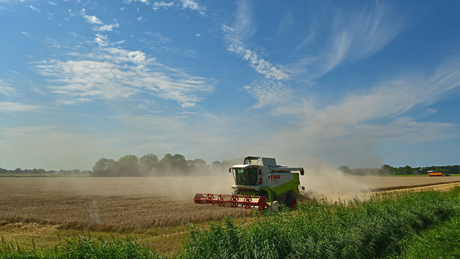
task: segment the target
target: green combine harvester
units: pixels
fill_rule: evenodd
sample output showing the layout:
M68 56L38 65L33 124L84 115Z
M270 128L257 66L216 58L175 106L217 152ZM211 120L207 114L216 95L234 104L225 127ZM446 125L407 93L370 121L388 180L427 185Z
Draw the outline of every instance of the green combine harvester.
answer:
M236 183L231 187L234 190L232 195L224 194L210 194L196 193L194 200L196 204L216 204L220 206L225 206L229 204L231 207L256 208L262 211L268 206L272 210L276 210L280 203L286 204L286 206L292 208L297 205L297 197L300 193L299 188L305 189L300 187L299 174L304 176L304 169L300 167L289 167L277 165L275 158L249 156L244 159L243 164L231 166L228 171L233 174Z

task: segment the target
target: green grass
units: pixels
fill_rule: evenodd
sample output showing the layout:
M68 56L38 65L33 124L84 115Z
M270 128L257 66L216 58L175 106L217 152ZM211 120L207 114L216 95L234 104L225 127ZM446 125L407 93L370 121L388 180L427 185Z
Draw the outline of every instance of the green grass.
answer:
M184 249L177 254L177 258L439 258L459 258L460 226L460 187L448 192L413 192L391 195L376 196L365 202L356 200L334 203L325 200L299 205L295 212L285 208L278 213L268 213L256 217L253 222L236 226L232 219L228 217L223 224L214 223L208 228L201 228L191 225ZM151 246L139 243L132 239L115 239L111 241L83 237L70 240L54 249L45 251L33 248L21 249L13 244L3 243L0 247L0 258L161 258L160 254L153 250Z
M128 238L122 239L115 239L110 241L106 241L100 238L82 237L76 237L78 238L68 239L63 244L56 246L54 249L48 250L37 249L32 243L32 246L27 248L22 248L17 245L4 243L3 241L0 247L0 258L67 258L71 259L76 258L124 258L128 259L135 258L164 258L149 246L144 244L139 244L137 240Z
M315 204L303 205L298 206L297 213L292 213L286 210L278 214L258 218L253 224L245 226L235 226L229 218L224 225L213 224L209 230L197 229L192 228L184 251L180 256L184 258L376 258L393 257L403 252L405 244L401 241L434 226L447 222L459 212L458 206L460 187L449 193L430 192L401 194L397 198L390 196L376 197L366 202L355 200L347 204L342 203L334 204L324 201Z
M439 226L437 226L426 231L402 241L404 245L404 251L398 258L416 259L417 258L460 258L460 216L456 216L454 219Z

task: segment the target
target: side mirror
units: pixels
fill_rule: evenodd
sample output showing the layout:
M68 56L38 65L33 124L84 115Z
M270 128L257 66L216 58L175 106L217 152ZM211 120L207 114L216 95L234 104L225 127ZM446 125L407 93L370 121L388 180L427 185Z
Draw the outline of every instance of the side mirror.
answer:
M233 168L229 168L228 172L229 170L229 173L231 173L231 169Z

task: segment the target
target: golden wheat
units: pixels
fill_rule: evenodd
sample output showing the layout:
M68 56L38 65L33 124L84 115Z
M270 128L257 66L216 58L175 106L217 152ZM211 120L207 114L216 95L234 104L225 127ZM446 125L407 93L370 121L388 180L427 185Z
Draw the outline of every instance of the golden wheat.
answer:
M195 223L222 219L226 216L239 217L251 215L252 210L238 209L208 205L199 205L192 203L195 192L212 193L232 193L230 188L233 179L227 175L223 177L193 177L97 178L93 177L79 178L0 178L0 222L13 223L34 223L55 225L61 229L72 229L98 231L144 231L149 228L162 226L183 225L191 221ZM425 177L356 177L356 181L361 181L368 185L370 189L385 188L396 186L413 186L434 183L440 183L456 181L460 178L452 177L433 178Z

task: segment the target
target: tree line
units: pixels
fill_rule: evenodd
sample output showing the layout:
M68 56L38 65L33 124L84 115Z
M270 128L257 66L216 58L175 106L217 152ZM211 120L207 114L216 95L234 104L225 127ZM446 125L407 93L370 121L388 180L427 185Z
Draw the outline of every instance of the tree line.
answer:
M104 158L100 158L93 167L93 176L172 176L203 175L208 175L225 170L235 164L242 163L242 159L225 160L221 162L215 160L210 166L202 159L187 160L182 154L173 154L168 153L160 160L156 154L147 154L139 158L134 155L126 155L120 158L116 161L112 159Z
M407 165L403 167L393 167L389 165L385 164L378 168L359 168L351 169L347 166L344 165L340 166L338 170L342 171L343 173L355 175L415 175L426 174L430 171L437 172L441 172L448 175L453 174L460 174L460 165L439 166L419 167L411 167Z
M62 169L58 171L57 170L53 170L37 169L36 168L32 169L25 169L17 168L13 170L3 169L5 168L0 168L0 174L90 174L93 172L89 170L82 170L78 169L66 170Z

